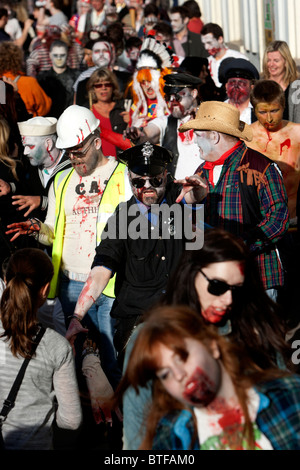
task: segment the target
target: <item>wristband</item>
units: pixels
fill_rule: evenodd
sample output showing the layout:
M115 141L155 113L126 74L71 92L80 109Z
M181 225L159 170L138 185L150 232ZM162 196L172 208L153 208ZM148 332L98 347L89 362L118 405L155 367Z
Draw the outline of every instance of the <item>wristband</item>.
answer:
M76 314L74 314L69 317L69 318L78 320L81 324L82 321L82 318L81 318Z

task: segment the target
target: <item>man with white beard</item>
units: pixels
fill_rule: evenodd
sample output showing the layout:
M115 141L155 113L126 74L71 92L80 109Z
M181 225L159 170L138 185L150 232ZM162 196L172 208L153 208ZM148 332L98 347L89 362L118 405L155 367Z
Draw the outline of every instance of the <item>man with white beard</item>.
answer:
M237 108L227 103L211 101L202 103L197 111L196 118L181 126L180 133L194 128L201 157L205 162L198 167L196 174L209 181L209 191L205 203L205 222L212 227L219 227L241 237L248 246L256 260L265 289L270 297L276 301L278 288L284 284L284 273L277 245L278 241L284 236L289 224L289 216L286 193L281 175L273 162L260 153L246 147L245 141L250 143L254 137L251 127L240 120L240 114Z

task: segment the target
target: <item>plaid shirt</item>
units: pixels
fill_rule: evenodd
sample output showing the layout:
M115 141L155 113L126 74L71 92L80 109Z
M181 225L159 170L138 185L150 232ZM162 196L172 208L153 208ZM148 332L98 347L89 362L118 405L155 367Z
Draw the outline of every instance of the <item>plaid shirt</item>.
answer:
M255 387L260 397L260 407L256 419L257 426L270 442L274 450L300 450L300 378L297 374L283 378L279 378L261 385ZM187 410L177 411L162 418L158 426L152 449L155 450L200 450L200 445L197 435L195 441L193 438L195 429L191 412Z
M261 222L255 227L258 238L249 245L251 252L258 252L256 257L260 271L262 280L266 289L274 288L283 285L284 281L283 270L276 244L282 237L288 228L289 220L286 191L281 176L273 162L267 160L266 168L263 174L258 175L259 181L257 192L261 216ZM251 173L246 169L241 171L241 160L247 150L246 145L242 142L224 162L219 180L215 186L209 184L210 190L205 203L205 222L212 227L220 227L245 239L247 244L247 229L244 225L242 203L240 191L240 178L254 178L249 184L254 184L257 176ZM203 168L204 162L195 172L208 180L208 170ZM266 158L255 151L255 158ZM263 235L259 239L259 234Z

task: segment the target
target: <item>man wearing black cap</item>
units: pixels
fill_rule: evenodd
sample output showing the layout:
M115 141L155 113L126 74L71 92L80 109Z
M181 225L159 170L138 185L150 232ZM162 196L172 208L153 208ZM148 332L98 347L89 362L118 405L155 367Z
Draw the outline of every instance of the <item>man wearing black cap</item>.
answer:
M179 127L195 117L198 105L198 91L197 87L202 83L201 79L187 73L171 73L164 77L165 84L164 89L165 97L170 113L168 117L161 117L151 120L148 125L144 129L131 128L126 131L126 136L134 142L139 144L148 140L155 144L161 142L161 145L171 151L173 155L173 159L168 168L171 174L178 179L184 178L186 175L193 174L199 165L203 162L199 155L199 150L195 140L193 130L182 134L178 134Z
M240 58L226 58L221 64L219 70L219 80L225 87L228 98L225 102L226 102L238 108L240 112L240 119L248 124L254 123L257 119L255 115L253 107L250 101L250 94L256 80L259 80L259 72L253 64L247 60Z
M82 330L81 321L85 314L100 295L111 277L116 273L115 299L110 315L116 319L116 331L114 342L121 361L130 336L145 310L151 307L162 295L170 274L175 268L184 249L194 249L186 244L186 230L180 231L184 222L176 218L177 208L184 210L187 204L199 203L207 195L207 185L197 174L175 182L169 180L167 169L172 157L169 151L146 141L145 143L128 149L121 155L121 159L127 163L133 196L129 201L120 204L108 222L102 234L102 240L96 249L96 253L90 274L80 295L66 337L71 341ZM170 212L170 207L176 205L176 210Z

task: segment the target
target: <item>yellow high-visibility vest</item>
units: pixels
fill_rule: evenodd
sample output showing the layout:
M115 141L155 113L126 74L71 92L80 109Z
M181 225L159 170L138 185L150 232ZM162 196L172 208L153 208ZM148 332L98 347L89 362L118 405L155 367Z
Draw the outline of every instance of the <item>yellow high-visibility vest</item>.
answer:
M56 201L55 216L54 238L52 250L52 261L54 268L54 274L51 283L48 298L52 299L56 297L58 293L59 281L59 274L63 248L65 224L65 197L67 188L74 169L67 169L57 174L54 181L54 189ZM101 240L101 234L105 226L108 219L113 213L118 204L124 201L128 195L126 193L126 181L127 175L126 166L122 163L118 163L107 184L102 195L98 210L96 233L97 246ZM115 274L110 280L103 292L106 296L115 297L114 292Z

